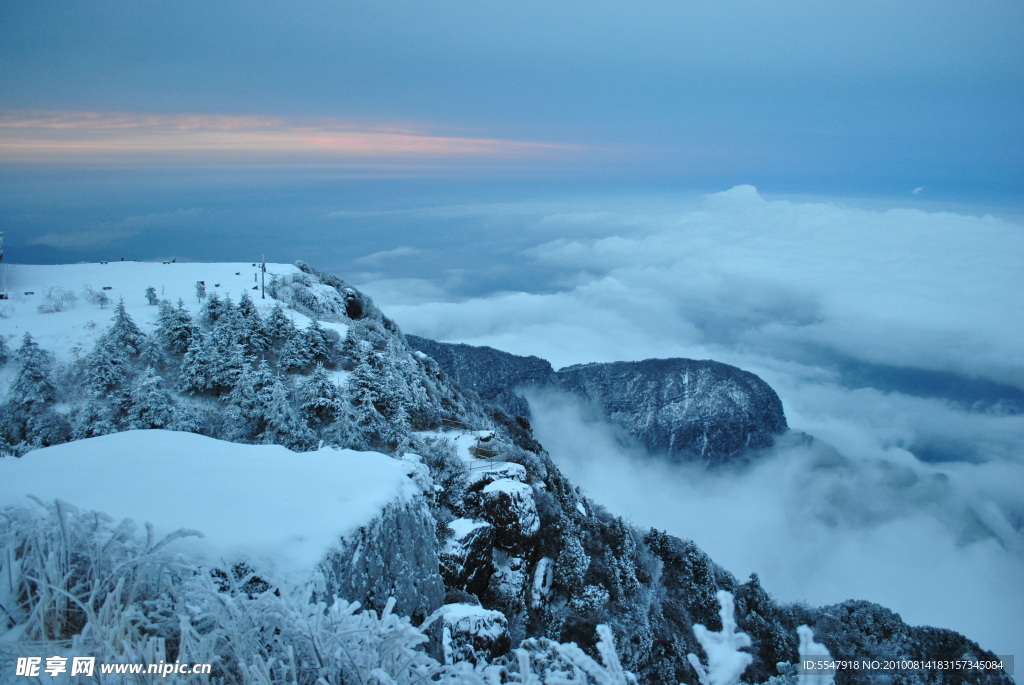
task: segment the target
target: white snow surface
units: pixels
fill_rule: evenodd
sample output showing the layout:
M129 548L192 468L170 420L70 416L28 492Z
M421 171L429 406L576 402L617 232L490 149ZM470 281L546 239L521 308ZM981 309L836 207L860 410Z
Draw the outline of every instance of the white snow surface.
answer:
M344 537L376 518L390 503L406 501L421 492L409 475L410 465L379 453L326 448L313 452L295 453L281 446L235 444L189 433L160 430L122 432L39 449L18 458L0 458L0 506L26 504L30 494L48 502L59 499L83 509L101 511L117 519L130 518L140 525L151 522L159 538L180 528L200 530L204 538L185 538L174 543L179 549L208 563L245 561L276 582L301 584L309 580L326 553Z
M522 500L532 499L533 495L533 491L532 486L518 481L507 478L500 478L488 484L482 491L486 494L501 492L506 492L515 499Z
M207 294L215 293L222 298L230 296L236 304L245 292L264 313L278 302L269 296L261 299L261 291L251 289L261 281L259 263L195 263L119 262L58 265L33 265L7 264L7 289L11 298L3 303L6 318L0 319L0 334L8 339L8 345L16 348L23 334L29 331L42 348L54 353L59 361L66 361L80 353L88 353L110 323L116 303L123 298L126 310L143 331L148 333L154 330L158 308L148 304L145 295L146 288L152 286L158 297L176 304L180 298L194 314L202 305L196 295L196 282L205 281ZM78 298L76 305L60 312L40 313L37 308L46 301L46 293L51 288L61 288L74 293ZM83 294L86 286L107 294L112 303L105 308L87 302ZM286 276L300 272L294 265L267 263L267 282L274 275ZM282 302L298 327L303 328L311 321L307 317L289 308ZM321 322L322 327L335 329L344 337L347 330L346 324Z

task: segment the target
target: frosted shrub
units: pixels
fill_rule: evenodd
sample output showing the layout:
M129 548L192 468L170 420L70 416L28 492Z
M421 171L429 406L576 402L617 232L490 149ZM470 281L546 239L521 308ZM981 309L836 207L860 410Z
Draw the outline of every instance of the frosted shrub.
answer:
M720 605L720 615L722 623L722 630L716 633L709 630L702 624L695 624L693 628L696 637L707 656L707 666L703 665L694 653L688 654L688 659L695 670L702 685L735 685L754 658L750 653L740 651L741 647L751 647L751 639L746 633L738 632L734 614L734 599L732 594L720 589L716 595Z
M518 666L518 682L528 685L637 685L638 681L633 674L623 668L617 654L611 629L606 624L596 626L599 639L596 647L601 663L594 659L573 643L560 644L544 638L525 640L521 648L514 650Z
M831 656L827 648L823 645L814 641L814 635L812 629L806 625L800 625L797 629L799 640L799 651L801 664L808 659L831 661ZM830 669L803 673L798 676L799 685L831 685L834 681L834 671Z
M50 313L61 312L74 307L77 302L77 295L72 291L57 287L51 287L46 292L44 296L44 301L38 307L39 313Z
M144 540L129 519L115 525L109 517L95 512L84 513L65 503L57 501L51 504L32 507L11 507L0 512L0 602L3 628L16 628L21 639L45 642L68 639L75 635L82 646L134 644L143 639L137 603L155 597L168 590L179 571L163 548L176 537L197 534L193 531L180 530L156 542L149 526Z
M82 293L87 303L100 306L102 308L106 308L111 302L110 298L105 291L97 291L88 284L83 286Z

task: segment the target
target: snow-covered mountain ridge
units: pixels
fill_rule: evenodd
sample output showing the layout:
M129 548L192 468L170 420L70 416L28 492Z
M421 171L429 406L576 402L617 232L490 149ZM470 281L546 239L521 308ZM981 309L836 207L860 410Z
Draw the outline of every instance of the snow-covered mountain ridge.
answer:
M463 387L475 391L485 403L496 405L512 415L529 417L529 408L520 390L554 388L569 393L595 407L605 419L620 427L651 451L679 461L694 460L716 465L734 460L747 450L770 447L775 437L786 431L787 424L780 399L770 386L752 373L711 360L665 359L576 365L555 371L548 362L537 357L523 357L491 348L438 342L407 334L410 345L434 358Z
M0 450L30 465L75 439L81 447L129 430L156 442L171 429L239 443L282 445L304 453L323 445L339 448L342 459L401 459L397 483L416 482L424 506L403 512L384 504L360 519L357 530L333 530L340 540L326 548L321 580L343 599L384 613L389 597L412 598L401 610L436 633L434 656L501 662L510 648L525 645L543 652L546 639L596 649L597 625L610 625L624 666L649 683L697 682L686 655L701 652L692 625L720 628L718 590L734 594L739 628L752 636L752 662L743 677L749 683L789 677L779 663L793 663L798 657L797 626L807 623L835 657L955 658L985 654L976 644L947 630L908 627L893 612L867 602L849 602L820 609L774 603L755 576L741 583L693 544L654 530L639 530L586 498L564 477L531 434L529 424L465 391L432 357L412 349L397 327L354 287L307 266L267 265L265 299L258 297L264 275L255 265L116 264L10 268L8 286L14 294L0 320L3 403L0 418ZM14 475L0 482L4 503L31 493L30 481ZM271 511L310 494L290 488L262 506ZM405 574L385 570L379 559L409 559ZM138 625L158 636L167 624L148 617ZM348 479L344 468L335 475L314 475L330 493L332 479ZM20 515L5 513L3 534L10 538ZM388 485L355 479L344 486L371 489ZM237 487L244 493L249 474L235 466ZM276 580L271 572L251 568L265 582ZM194 459L181 464L202 477ZM331 448L314 453L329 461ZM243 595L260 589L246 584Z

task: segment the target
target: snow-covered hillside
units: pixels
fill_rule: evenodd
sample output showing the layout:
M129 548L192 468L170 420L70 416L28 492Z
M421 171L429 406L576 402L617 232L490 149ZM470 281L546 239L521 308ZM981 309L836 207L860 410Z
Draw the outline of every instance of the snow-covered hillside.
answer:
M348 283L305 265L268 265L264 299L261 267L251 264L115 263L50 267L7 265L10 297L0 307L0 515L0 661L43 643L129 661L182 658L217 661L214 682L317 682L382 681L634 683L626 668L648 683L698 682L691 655L703 652L693 625L717 626L726 594L734 602L737 628L749 634L750 654L740 659L745 682L793 681L802 624L836 657L938 659L987 653L955 632L907 626L894 612L862 600L820 608L777 604L754 576L738 580L690 541L635 527L582 495L535 440L528 418L512 416L452 380L432 357L412 349L395 323ZM720 403L721 416L705 416L709 430L729 422L734 403ZM157 540L180 527L204 532L163 546ZM154 525L151 537L115 522L123 517Z
M67 361L88 351L109 323L113 306L123 300L127 312L148 333L156 324L157 308L149 304L145 289L153 287L156 298L174 303L182 302L190 312L198 312L205 300L197 297L197 284L202 283L206 293L239 301L243 294L249 296L262 311L267 312L277 300L262 297L261 284L299 274L300 270L294 265L266 264L266 279L260 275L262 264L244 263L176 263L110 262L67 265L30 265L6 264L9 299L0 303L0 333L11 345L25 332L31 333L41 346L57 355L58 361ZM305 327L311 318L292 308L289 313L298 327ZM348 326L324 321L325 326L335 327L343 337ZM58 301L60 311L50 311ZM103 303L98 301L103 295L108 300ZM90 293L97 296L90 302Z

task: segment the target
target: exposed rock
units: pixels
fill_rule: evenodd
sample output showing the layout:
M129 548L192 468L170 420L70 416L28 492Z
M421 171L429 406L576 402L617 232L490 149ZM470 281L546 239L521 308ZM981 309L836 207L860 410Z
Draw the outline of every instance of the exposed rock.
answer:
M425 623L431 638L431 650L437 659L451 665L458 661L469 661L473 663L492 660L496 657L506 654L512 648L506 617L500 611L490 610L474 604L457 603L445 605L436 610Z
M453 535L446 541L439 553L440 570L447 589L461 589L473 594L480 595L485 591L493 571L492 556L494 532L491 524L479 519L460 518L452 521L446 525Z

